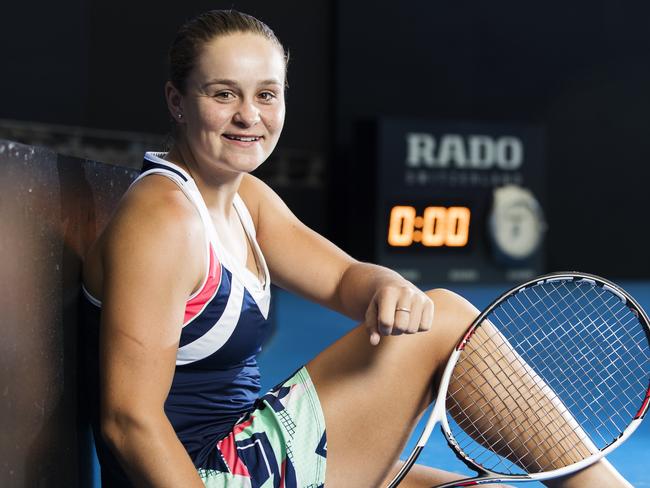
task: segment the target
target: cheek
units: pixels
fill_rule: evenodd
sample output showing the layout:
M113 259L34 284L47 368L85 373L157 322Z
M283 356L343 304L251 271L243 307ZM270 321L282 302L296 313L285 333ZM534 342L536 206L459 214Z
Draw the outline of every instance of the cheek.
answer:
M212 129L221 127L229 118L229 115L226 110L220 110L210 103L200 104L197 110L197 117L199 122L204 129Z
M220 112L216 111L212 111L205 114L204 122L205 126L208 130L212 130L221 129L224 125L229 119L229 117Z
M285 116L285 109L284 104L283 106L273 110L269 115L268 120L269 120L269 124L273 133L279 135L282 130L284 122Z

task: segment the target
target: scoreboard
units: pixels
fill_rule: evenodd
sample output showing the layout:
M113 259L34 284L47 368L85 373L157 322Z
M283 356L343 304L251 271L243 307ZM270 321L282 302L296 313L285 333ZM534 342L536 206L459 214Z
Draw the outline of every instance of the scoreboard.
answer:
M359 189L359 179L372 186L372 191L350 191L351 204L363 209L373 221L369 246L373 250L372 259L419 283L521 281L544 272L544 237L546 226L544 215L546 179L543 150L543 133L538 127L479 123L450 123L413 119L381 119L363 127L359 134L355 163L358 168L352 184Z

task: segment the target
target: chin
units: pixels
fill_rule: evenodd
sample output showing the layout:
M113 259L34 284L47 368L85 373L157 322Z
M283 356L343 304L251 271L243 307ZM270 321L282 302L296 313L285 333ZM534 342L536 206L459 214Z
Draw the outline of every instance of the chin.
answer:
M236 163L230 166L237 169L236 170L240 172L249 173L255 170L262 165L266 158L257 158L254 160L244 161L240 161Z

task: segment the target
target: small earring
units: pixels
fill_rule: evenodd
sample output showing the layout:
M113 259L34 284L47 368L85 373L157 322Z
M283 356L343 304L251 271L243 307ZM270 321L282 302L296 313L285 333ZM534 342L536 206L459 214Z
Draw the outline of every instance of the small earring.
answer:
M180 113L178 115L179 120L180 119L184 116Z

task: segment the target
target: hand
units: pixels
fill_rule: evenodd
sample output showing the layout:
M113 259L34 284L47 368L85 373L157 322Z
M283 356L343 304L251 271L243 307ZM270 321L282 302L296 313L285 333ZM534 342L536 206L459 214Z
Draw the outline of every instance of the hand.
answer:
M370 335L370 344L375 345L379 344L381 336L408 334L412 334L422 331L427 331L431 329L434 313L434 303L427 295L411 284L394 284L380 287L372 298L365 315L365 323Z

